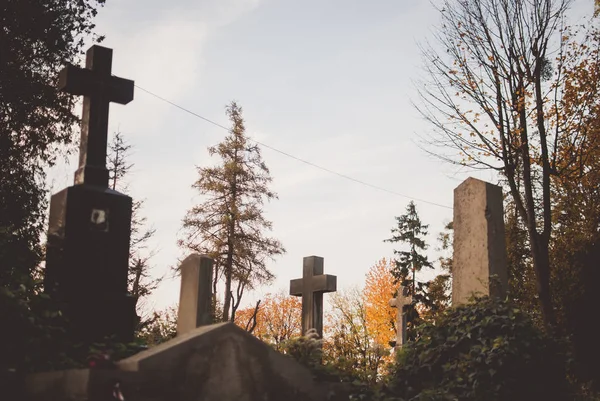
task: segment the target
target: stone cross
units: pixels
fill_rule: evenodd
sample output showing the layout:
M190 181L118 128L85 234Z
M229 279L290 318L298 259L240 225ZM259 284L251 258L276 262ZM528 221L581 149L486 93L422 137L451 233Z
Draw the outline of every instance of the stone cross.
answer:
M402 347L402 345L406 343L407 323L406 313L405 312L404 307L412 303L412 296L408 296L408 287L402 286L397 297L390 300L388 304L392 307L397 308L396 329L396 342L395 347Z
M452 304L456 305L468 302L469 298L475 294L503 297L506 293L507 287L507 259L503 207L503 196L501 187L473 178L468 178L454 190L454 210L453 225L454 229L452 287Z
M122 343L132 342L137 319L135 311L136 301L128 292L128 279L132 205L132 198L108 188L108 172L106 168L107 136L109 102L113 101L125 104L133 99L133 81L111 77L112 50L93 45L87 52L85 69L69 65L62 70L59 77L59 89L74 95L84 95L79 168L75 174L75 184L51 196L48 228L44 288L56 300L62 302L61 309L70 324L70 337L73 341L88 344L102 341L105 336L113 336Z
M183 261L180 268L181 274L181 287L177 323L177 336L181 335L194 329L201 326L212 324L212 283L213 259L204 255L192 254Z
M324 274L324 258L316 256L311 256L303 258L303 277L299 279L290 280L290 295L295 296L302 296L302 334L304 335L309 329L315 329L321 338L323 334L323 293L332 292L336 292L337 282L337 276L329 275Z
M108 186L109 173L106 167L108 120L110 102L126 104L133 100L134 85L133 81L117 77L111 75L112 61L112 49L94 45L86 52L86 68L81 68L71 65L66 66L59 75L59 89L70 94L84 96L81 131L79 167L75 174L75 184L89 184L104 187Z

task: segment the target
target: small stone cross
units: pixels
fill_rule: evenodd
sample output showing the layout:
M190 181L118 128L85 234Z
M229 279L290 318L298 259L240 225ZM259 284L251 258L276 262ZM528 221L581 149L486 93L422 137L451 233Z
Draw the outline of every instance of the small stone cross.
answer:
M406 335L407 325L406 314L404 310L404 307L412 303L412 296L408 296L408 287L402 286L397 297L390 300L389 302L389 306L397 308L396 329L397 334L396 337L396 347L401 347L406 341Z
M302 335L306 334L307 331L314 328L322 339L323 332L323 293L331 292L335 292L337 287L337 276L323 274L324 270L324 258L315 256L311 256L303 258L303 277L299 279L290 280L290 295L295 296L302 296Z
M104 187L108 187L109 174L106 166L109 102L115 102L121 104L126 104L133 100L134 85L133 81L117 77L111 75L112 63L112 49L94 45L86 52L86 68L81 68L71 65L66 66L60 73L58 88L63 91L73 95L84 95L81 131L79 163L79 167L75 174L75 184L87 184Z

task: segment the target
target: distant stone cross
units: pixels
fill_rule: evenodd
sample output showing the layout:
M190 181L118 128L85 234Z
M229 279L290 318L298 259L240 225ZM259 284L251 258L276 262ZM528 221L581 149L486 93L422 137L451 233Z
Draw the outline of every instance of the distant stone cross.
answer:
M133 81L117 77L111 75L112 61L112 49L94 45L86 52L86 68L80 68L70 64L62 70L59 77L59 89L70 94L84 96L81 131L79 167L75 174L75 184L87 184L108 187L109 174L106 166L109 102L115 102L121 104L126 104L133 100L134 85Z
M404 307L412 303L412 296L408 296L408 287L402 286L397 297L390 300L389 302L389 306L397 308L396 329L397 334L396 337L396 347L400 347L406 343L406 337L407 323L406 314L404 310Z
M314 327L321 338L323 334L323 293L332 292L336 292L337 276L329 275L324 274L324 258L315 256L311 256L303 258L303 277L299 279L290 280L290 295L295 296L302 296L302 335Z

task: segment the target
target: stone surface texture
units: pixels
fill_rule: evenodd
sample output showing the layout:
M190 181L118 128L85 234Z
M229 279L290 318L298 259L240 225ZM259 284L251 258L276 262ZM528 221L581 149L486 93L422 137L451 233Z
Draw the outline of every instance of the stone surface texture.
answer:
M180 268L181 276L181 284L180 297L177 322L177 335L181 335L201 326L207 325L212 323L212 282L213 260L207 256L196 254L191 254L181 264Z
M507 261L503 207L503 200L502 189L498 186L473 178L468 178L454 190L454 245L452 283L452 305L466 303L472 295L486 295L502 297L506 294L507 286Z
M87 369L53 372L30 375L26 381L27 396L25 401L79 401L112 400L109 395L118 381L124 400L131 401L325 401L331 387L315 382L309 371L291 358L280 353L230 322L213 325L200 327L160 345L119 362L114 370Z

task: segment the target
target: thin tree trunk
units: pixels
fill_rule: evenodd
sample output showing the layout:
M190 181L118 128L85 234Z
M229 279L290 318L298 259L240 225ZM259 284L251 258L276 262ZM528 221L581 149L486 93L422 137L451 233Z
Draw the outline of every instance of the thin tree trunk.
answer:
M540 306L544 323L547 328L552 330L555 324L554 313L551 300L550 275L548 236L544 232L541 236L537 230L533 184L531 177L531 163L529 151L529 141L527 127L527 119L524 104L524 99L518 99L521 130L521 146L523 169L523 180L525 192L525 213L523 217L527 224L531 245L531 250L536 277ZM524 97L522 91L524 91L522 84L520 84L518 96ZM545 216L544 227L547 224L549 217Z
M257 316L259 309L261 301L262 300L258 300L256 305L252 316L248 321L246 325L246 331L247 331L251 334L252 334L257 325Z
M223 314L222 321L225 322L229 321L229 310L231 307L231 299L232 293L231 295L232 273L232 265L233 257L232 252L228 252L225 274L225 289L223 310Z
M234 170L231 190L232 192L231 203L229 208L230 218L228 231L228 244L227 257L225 269L225 288L223 312L223 317L222 321L225 322L229 321L229 310L231 307L231 300L232 296L231 291L233 271L234 244L233 239L235 235L235 228L237 216L237 175ZM237 166L238 162L238 149L236 148L234 152L234 160Z
M553 309L550 282L550 271L549 248L548 242L544 240L543 236L536 233L530 233L531 243L531 250L533 259L533 263L536 274L536 281L542 317L547 329L554 330L556 322L555 314Z

